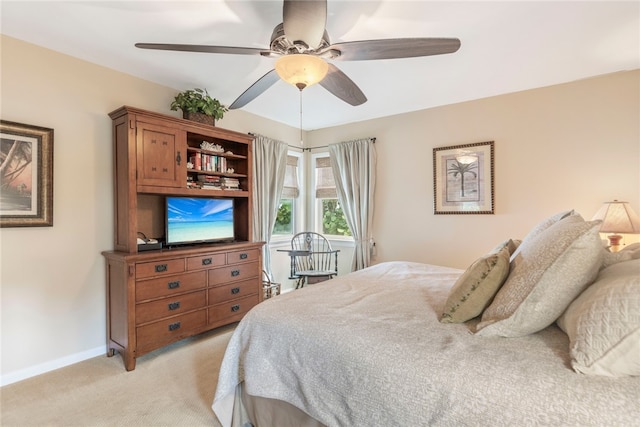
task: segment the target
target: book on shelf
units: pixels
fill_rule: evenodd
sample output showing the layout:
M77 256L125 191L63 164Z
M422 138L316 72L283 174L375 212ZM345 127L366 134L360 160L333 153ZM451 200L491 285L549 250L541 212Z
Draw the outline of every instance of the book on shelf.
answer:
M223 177L219 180L223 188L231 190L239 190L240 188L240 183L238 179L234 178L227 177Z
M197 178L199 182L206 182L211 183L220 182L220 177L218 176L212 175L198 174Z

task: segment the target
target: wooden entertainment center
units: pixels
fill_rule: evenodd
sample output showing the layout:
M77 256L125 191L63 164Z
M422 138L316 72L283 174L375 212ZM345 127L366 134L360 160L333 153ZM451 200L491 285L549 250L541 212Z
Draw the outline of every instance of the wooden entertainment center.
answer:
M240 320L246 312L262 300L262 242L252 242L252 136L135 108L125 106L109 114L112 120L114 147L114 250L102 252L106 259L107 307L107 356L113 356L117 352L121 352L126 370L135 370L136 358L178 340ZM235 240L230 242L191 245L138 252L138 236L162 239L165 232L165 200L166 196L213 197L234 198L233 220ZM194 182L203 177L233 180L240 188L226 189L193 188ZM225 170L203 170L200 159L215 157L225 166ZM211 151L201 148L203 141L205 147L214 145L224 150ZM198 165L189 161L198 157Z

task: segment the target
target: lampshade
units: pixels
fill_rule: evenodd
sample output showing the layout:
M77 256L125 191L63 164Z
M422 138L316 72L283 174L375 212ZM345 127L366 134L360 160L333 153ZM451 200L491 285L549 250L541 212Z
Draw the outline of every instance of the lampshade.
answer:
M594 216L591 220L603 220L599 231L605 233L615 233L640 234L640 219L630 206L628 202L623 202L615 200L611 202L606 202Z
M594 216L591 220L603 220L599 230L601 233L614 233L608 236L611 251L615 252L619 250L622 237L619 233L632 234L636 234L640 233L640 219L630 206L628 202L623 202L615 200L611 202L606 202Z
M291 54L280 57L275 64L275 68L278 75L285 81L297 87L301 90L308 86L312 85L321 81L326 75L328 71L328 64L322 59L318 57L306 54Z

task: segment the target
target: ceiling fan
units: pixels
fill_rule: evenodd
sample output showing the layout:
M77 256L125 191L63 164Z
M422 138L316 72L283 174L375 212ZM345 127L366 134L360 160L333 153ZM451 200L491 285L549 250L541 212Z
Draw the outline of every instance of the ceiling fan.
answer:
M331 44L326 30L327 0L284 0L283 11L283 22L275 27L271 37L270 49L221 46L153 43L136 43L135 47L147 49L244 55L258 55L278 59L274 68L261 77L232 103L228 108L233 109L241 108L268 89L280 78L298 87L301 91L309 85L318 83L335 96L353 106L360 105L367 101L366 96L354 82L333 64L327 61L394 59L444 54L456 52L460 46L460 40L456 38L404 38L354 41Z

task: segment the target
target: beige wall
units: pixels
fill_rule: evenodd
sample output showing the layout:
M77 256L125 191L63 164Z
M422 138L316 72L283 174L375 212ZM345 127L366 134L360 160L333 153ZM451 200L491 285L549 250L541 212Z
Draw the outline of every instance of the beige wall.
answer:
M4 228L0 230L1 371L3 384L81 359L105 353L105 268L101 251L112 249L113 219L111 121L107 114L123 105L128 105L178 116L179 112L171 112L167 107L178 91L7 37L1 36L1 104L0 117L4 120L54 128L54 226L42 228ZM299 130L235 110L217 124L242 132L256 132L285 140L299 141Z
M566 208L575 208L589 218L606 199L627 199L640 213L639 70L553 87L514 94L307 133L305 137L314 146L366 136L377 136L378 174L375 226L377 261L408 259L463 268L479 255L506 237L521 237L541 217ZM175 115L167 107L177 91L9 38L1 36L1 119L54 128L54 227L0 229L0 276L2 384L86 358L105 353L104 261L99 252L113 248L111 131L108 113L124 104ZM492 140L496 142L496 215L433 216L432 147ZM295 145L299 138L298 130L239 111L232 111L217 125L243 132L257 132Z
M500 96L310 132L309 143L315 146L367 136L377 137L377 182L374 226L377 254L376 261L407 260L465 268L477 257L504 239L524 237L530 227L547 215L573 208L589 220L604 201L616 199L629 201L636 212L640 213L640 71L636 70L555 86ZM433 148L495 140L495 215L433 215ZM626 236L626 242L638 241L638 236Z

